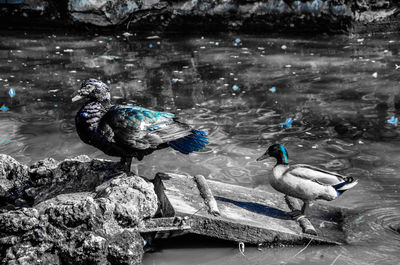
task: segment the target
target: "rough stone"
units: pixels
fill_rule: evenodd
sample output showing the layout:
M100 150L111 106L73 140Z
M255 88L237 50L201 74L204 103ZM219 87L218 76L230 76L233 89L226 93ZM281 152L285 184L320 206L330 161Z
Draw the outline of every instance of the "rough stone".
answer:
M140 10L150 9L160 1L158 0L146 0L142 1L124 0L105 0L101 1L97 0L69 0L68 9L73 19L78 22L88 23L99 26L107 26L120 24L128 18L130 14Z
M21 164L13 158L7 155L0 154L0 207L5 205L7 203L13 203L16 199L21 197L25 186L28 185L29 180L28 171L28 167Z
M143 29L144 27L161 28L172 27L176 29L183 29L194 26L215 30L238 29L252 29L282 31L340 31L364 32L369 29L373 31L380 31L384 28L393 31L398 31L400 24L400 18L399 14L400 2L393 0L361 0L357 1L339 0L303 0L299 1L291 0L248 0L244 1L232 0L190 0L176 1L154 0L65 0L61 1L39 0L21 0L19 5L14 4L12 8L0 10L0 14L7 22L7 15L14 19L18 15L24 18L34 17L33 13L39 13L44 22L49 20L61 23L78 24L84 23L102 27L106 27L122 25Z
M0 207L0 261L5 264L140 264L143 254L143 239L135 229L138 222L145 218L154 217L158 207L157 197L152 183L134 174L120 173L117 163L103 160L91 159L85 155L59 162L52 159L47 159L36 163L29 168L18 163L9 157L0 156L0 163L5 174L17 178L9 172L22 172L24 180L14 185L20 190L19 194L20 198L16 197L14 204L23 198L30 198L30 207L19 208L16 204L12 210L7 207ZM4 177L0 182L2 187L10 181Z
M25 194L36 203L54 197L59 194L66 193L72 191L76 192L85 191L92 191L105 180L114 176L119 173L119 164L112 162L99 159L92 160L87 156L83 155L75 158L67 159L59 163L52 159L40 161L30 167L29 172L30 178L33 183L31 184L32 189L28 189Z
M109 242L108 249L108 259L111 264L120 265L136 264L140 264L142 259L143 253L143 240L140 235L136 232L127 230L125 230L120 234L115 235Z

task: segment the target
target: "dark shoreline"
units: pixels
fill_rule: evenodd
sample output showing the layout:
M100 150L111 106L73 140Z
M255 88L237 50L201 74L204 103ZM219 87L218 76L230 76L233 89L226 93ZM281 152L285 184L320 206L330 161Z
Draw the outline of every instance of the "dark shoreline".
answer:
M311 34L320 33L337 34L350 33L354 34L375 33L389 33L398 32L400 28L400 4L395 1L364 1L364 5L346 1L329 0L323 1L284 1L286 4L278 9L278 0L250 1L198 1L168 2L156 2L152 5L141 6L128 12L123 16L118 13L117 4L121 1L117 0L112 0L114 10L102 10L88 9L77 13L71 3L68 7L68 1L62 1L56 5L44 0L38 2L43 4L40 8L18 4L0 4L0 29L38 30L52 28L67 28L73 31L96 32L128 31L181 32L224 32L228 31L250 33L272 33ZM323 3L318 8L312 5L316 3ZM294 3L302 7L293 8ZM80 6L75 8L79 10Z

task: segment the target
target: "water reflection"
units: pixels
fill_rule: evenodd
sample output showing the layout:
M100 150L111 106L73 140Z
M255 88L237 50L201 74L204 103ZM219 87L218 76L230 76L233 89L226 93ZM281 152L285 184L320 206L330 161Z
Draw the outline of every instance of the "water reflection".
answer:
M2 31L0 35L0 87L0 105L4 104L9 110L0 112L2 137L11 140L0 143L0 152L12 155L21 162L30 163L48 157L59 159L84 154L94 157L109 158L100 151L81 142L74 131L74 116L81 105L71 103L71 95L79 86L83 79L94 77L107 82L112 89L113 102L117 104L135 104L159 110L174 112L198 128L208 130L212 142L207 149L189 156L184 156L172 150L161 150L136 163L140 174L151 178L156 172L163 171L202 174L211 179L273 191L266 179L273 165L272 161L261 164L254 161L273 142L283 143L290 152L291 162L311 164L360 178L360 184L350 193L330 204L356 208L356 213L348 221L350 229L349 240L353 245L338 248L312 247L295 259L290 260L290 264L329 264L339 256L335 264L395 264L399 257L398 251L399 189L400 153L399 128L387 122L392 116L400 117L399 71L394 66L400 62L398 50L400 40L399 36L368 37L362 42L343 36L321 36L306 39L222 34L215 36L189 36L169 35L148 39L151 34L140 33L127 37L120 35L73 34L65 32L28 33L15 31ZM279 263L300 250L295 248L262 251L251 250L247 256L251 264L262 264L266 260ZM207 249L214 259L213 264L243 264L243 257L232 249ZM185 254L185 250L167 250L146 260L144 264L179 264L175 261ZM187 264L196 254L198 263L207 263L203 250L197 250L180 264ZM282 128L279 124L293 117L292 128ZM365 256L366 245L374 242L374 251ZM11 98L7 92L12 88L16 95ZM237 37L241 41L234 46Z

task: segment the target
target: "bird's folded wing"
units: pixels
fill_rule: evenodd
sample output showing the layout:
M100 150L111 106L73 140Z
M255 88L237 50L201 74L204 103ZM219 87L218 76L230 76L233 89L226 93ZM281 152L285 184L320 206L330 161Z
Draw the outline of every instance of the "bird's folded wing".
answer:
M297 177L298 177L311 180L324 185L334 185L344 181L345 176L341 175L337 173L328 171L315 167L309 165L301 164L300 164L292 166L287 173L289 173Z
M104 118L107 123L113 128L115 141L130 148L141 149L154 148L161 144L190 134L190 132L187 125L178 123L174 121L175 117L172 113L152 111L144 108L132 106L113 106L107 113Z

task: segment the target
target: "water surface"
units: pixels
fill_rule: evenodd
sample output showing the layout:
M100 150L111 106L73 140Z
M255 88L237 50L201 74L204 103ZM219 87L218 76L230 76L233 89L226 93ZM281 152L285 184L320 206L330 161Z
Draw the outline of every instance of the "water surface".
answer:
M59 160L82 154L100 158L117 159L108 157L98 150L81 142L75 131L74 117L82 103L71 103L71 96L85 78L98 78L109 84L112 89L113 102L119 104L132 104L175 113L194 126L209 131L211 144L201 152L185 156L171 149L165 149L154 153L135 165L139 173L151 179L158 171L202 174L210 179L272 191L266 178L273 166L273 161L258 163L254 160L262 154L271 143L280 143L288 147L290 163L306 163L353 176L361 180L359 185L331 204L355 209L355 214L345 221L349 244L344 246L310 246L298 255L302 247L264 249L246 248L246 257L240 254L236 245L209 244L204 248L184 242L175 246L163 246L163 250L145 256L144 264L170 265L185 264L379 264L399 264L400 236L397 230L400 225L400 196L398 192L400 181L400 146L399 127L389 122L392 117L400 118L400 74L399 35L350 37L344 36L291 37L283 36L230 34L188 36L176 34L161 36L130 32L131 36L66 33L58 31L39 33L16 31L0 31L0 104L4 104L10 110L0 112L0 153L9 154L21 162L29 164L50 156ZM292 128L280 126L289 118L293 119ZM9 89L14 89L16 95L10 98Z

